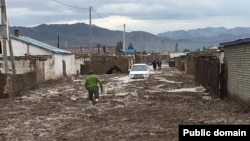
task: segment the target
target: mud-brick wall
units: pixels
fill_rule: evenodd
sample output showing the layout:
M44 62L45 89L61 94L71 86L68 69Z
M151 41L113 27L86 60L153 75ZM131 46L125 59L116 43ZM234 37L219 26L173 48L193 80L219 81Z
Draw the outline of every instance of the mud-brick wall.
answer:
M6 84L7 75L3 74L0 73L0 98L6 97L7 95L6 96L4 92Z
M93 56L91 61L90 68L97 74L103 74L107 73L107 72L111 67L115 66L119 67L122 71L122 73L128 73L128 69L130 68L131 60L131 58L130 57L122 56Z
M13 75L7 74L9 75L4 74L0 74L1 83L0 90L0 97L12 97L16 96L22 91L26 89L33 88L35 88L37 86L36 79L36 73L34 72L29 72L29 73Z
M170 60L169 57L170 59L169 55L164 55L156 54L157 53L149 55L145 54L136 54L135 57L135 63L142 63L151 64L154 59L158 59L162 61L162 64L164 59L164 61L168 61Z
M186 56L185 69L186 73L189 74L195 74L195 56L193 54L189 54Z

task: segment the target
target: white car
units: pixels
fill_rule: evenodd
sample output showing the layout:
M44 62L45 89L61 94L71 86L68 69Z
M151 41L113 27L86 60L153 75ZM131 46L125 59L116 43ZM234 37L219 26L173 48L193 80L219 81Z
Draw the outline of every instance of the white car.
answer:
M142 64L134 64L132 65L130 70L129 71L129 77L132 79L142 78L144 79L149 77L149 69L147 64L140 63Z

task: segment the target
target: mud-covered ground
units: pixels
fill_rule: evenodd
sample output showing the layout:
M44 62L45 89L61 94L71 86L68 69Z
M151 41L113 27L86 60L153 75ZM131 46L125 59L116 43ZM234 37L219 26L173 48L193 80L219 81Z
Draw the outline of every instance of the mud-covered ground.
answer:
M8 99L0 99L0 141L133 141L178 141L178 124L250 124L250 114L248 109L229 99L222 100L212 97L205 93L203 88L195 85L194 80L194 76L185 74L175 69L164 66L163 70L156 72L151 71L151 76L146 80L129 80L128 75L124 74L100 75L105 87L105 91L101 93L100 102L94 106L89 104L87 98L87 92L82 86L83 81L86 76L66 78L57 81L49 82L40 86L35 90L28 90L22 93L19 97Z

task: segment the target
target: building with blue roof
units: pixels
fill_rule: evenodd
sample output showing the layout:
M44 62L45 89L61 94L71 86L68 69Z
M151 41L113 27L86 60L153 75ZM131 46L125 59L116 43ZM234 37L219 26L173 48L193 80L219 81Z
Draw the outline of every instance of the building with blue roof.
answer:
M33 55L48 55L57 54L66 55L70 55L74 54L72 52L61 49L47 44L31 38L24 36L11 36L11 37L13 44L13 48L15 48L20 45L22 46L22 49L18 48L17 49L15 52L15 56ZM14 43L17 42L17 44Z
M132 54L136 53L136 50L134 49L128 49L124 50L120 49L119 52L122 53L128 53Z
M30 72L34 72L34 70L37 74L36 73L37 78L36 79L38 83L43 82L47 80L53 79L57 79L64 76L76 74L76 65L75 56L72 52L52 46L37 40L33 39L29 37L21 36L17 35L13 36L11 36L11 40L14 58L15 58L16 73L19 74L24 74ZM7 55L10 56L9 53L9 49L7 49ZM10 69L10 61L8 64ZM2 66L1 68L0 66L0 70L3 70ZM11 69L7 70L11 71Z

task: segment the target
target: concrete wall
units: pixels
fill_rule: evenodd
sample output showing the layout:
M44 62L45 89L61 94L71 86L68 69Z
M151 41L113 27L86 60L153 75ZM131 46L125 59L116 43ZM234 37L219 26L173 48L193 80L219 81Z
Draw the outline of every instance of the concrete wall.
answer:
M250 77L250 45L249 43L247 44L236 45L229 47L225 47L224 50L225 64L226 62L228 73L228 96L233 97L235 97L248 103L250 102L250 89L249 85Z
M57 79L64 76L65 75L69 75L76 74L75 63L75 59L74 55L70 55L66 56L62 55L59 55L55 56L31 56L15 57L15 63L17 75L13 76L9 75L12 74L10 61L8 62L9 74L2 74L0 78L1 82L0 91L0 97L10 97L14 96L20 92L21 91L28 88L32 88L46 81L46 80ZM0 71L3 72L3 61L1 57L0 62Z
M16 74L23 74L31 72L36 72L36 79L38 84L44 82L45 80L45 65L44 65L47 60L48 59L52 57L50 56L23 56L21 57L15 57L15 61ZM12 70L11 63L12 62L8 61L8 73L12 74ZM1 65L0 66L0 71L3 72L4 72L3 63L3 58L0 58L0 64L3 64Z
M47 60L43 59L39 59L41 60L37 59L35 62L35 66L36 70L35 68L36 76L36 82L39 84L43 83L45 80L45 61Z
M37 76L36 76L38 84L39 83L41 83L47 80L53 79L57 79L66 75L71 75L76 74L75 57L74 55L55 55L51 56L29 56L15 57L15 61L16 73L18 74L22 74L30 72L36 71ZM11 65L10 61L8 61L8 73L12 74ZM0 65L0 71L4 73L4 66ZM0 58L0 64L2 64L3 64L3 58Z
M57 79L64 76L69 75L76 74L75 61L75 56L73 55L62 55L54 54L51 61L50 59L46 67L50 69L50 72L47 73L52 73L48 76L46 76L46 80L53 79Z
M15 61L14 61L17 75L18 74L23 74L28 72L35 71L34 61L36 60L30 61L33 60L29 57L15 57ZM3 59L4 58L0 58L0 64L3 64L0 67L0 71L3 73L4 72ZM8 73L12 73L12 70L11 63L12 62L8 61Z
M57 79L64 76L65 75L70 75L74 73L75 74L76 74L75 69L75 61L70 59L75 57L70 55L69 56L57 55L53 55L52 58L49 58L45 61L44 66L45 76L45 80L56 79ZM64 67L63 64L65 61L65 65ZM65 70L64 68L65 67Z

